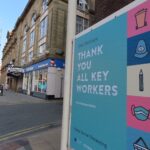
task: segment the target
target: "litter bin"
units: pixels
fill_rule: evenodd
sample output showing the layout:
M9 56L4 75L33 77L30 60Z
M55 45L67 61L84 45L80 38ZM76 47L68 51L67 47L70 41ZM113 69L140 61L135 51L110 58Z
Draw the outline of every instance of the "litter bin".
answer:
M3 85L0 85L0 96L3 96Z
M147 26L147 19L146 21L147 17L146 19L147 11L147 9L143 9L139 11L135 14L136 22L136 29L143 28L141 27Z

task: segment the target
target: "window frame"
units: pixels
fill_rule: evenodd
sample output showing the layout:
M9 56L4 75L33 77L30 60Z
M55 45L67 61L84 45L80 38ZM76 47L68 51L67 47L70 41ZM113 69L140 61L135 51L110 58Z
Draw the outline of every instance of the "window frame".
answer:
M44 54L44 53L46 50L46 43L41 43L43 44L39 45L39 53L38 51L39 56L45 55Z
M42 10L43 14L48 8L48 6L47 3L48 5L48 0L42 0Z
M31 26L34 26L36 21L35 22L36 18L36 13L33 13L31 19Z
M30 51L28 54L28 61L31 62L33 58L33 51ZM32 55L31 56L31 54L32 54Z
M23 40L22 52L23 54L26 50L27 46L27 39L26 38L24 39Z
M34 45L35 41L35 31L34 29L31 33L30 31L30 45L28 46L32 47Z
M77 34L81 32L89 27L89 20L88 19L77 15L76 24L76 32Z
M47 92L47 84L48 70L46 67L45 69L37 70L35 72L35 77L34 88L34 92L45 93ZM40 83L43 88L45 83L46 88L45 89L41 88L41 89L37 86L39 86ZM41 76L43 78L40 78L40 74Z
M48 16L46 16L41 20L40 25L40 30L39 28L40 32L40 39L44 38L47 34L48 24Z

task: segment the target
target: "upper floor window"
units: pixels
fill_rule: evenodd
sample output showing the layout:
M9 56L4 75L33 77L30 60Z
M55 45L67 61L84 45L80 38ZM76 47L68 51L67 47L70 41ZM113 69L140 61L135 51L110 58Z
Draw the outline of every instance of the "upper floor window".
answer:
M84 11L88 9L88 1L86 0L77 0L77 5L78 9L80 9Z
M33 13L31 20L31 25L32 27L35 23L36 17L36 13Z
M27 24L26 24L24 28L23 35L26 36L28 29L29 28Z
M29 51L28 58L29 62L31 62L33 57L33 51L31 51L30 53Z
M21 61L21 65L24 65L25 63L25 57L22 57Z
M48 16L46 16L40 23L40 39L44 37L45 35L46 37L47 32L47 28L48 20Z
M35 38L35 31L33 30L30 34L30 46L31 48L34 44Z
M42 12L44 12L48 7L47 3L48 5L48 0L43 0L42 3Z
M76 24L77 22L76 28L76 32L77 34L89 27L89 23L88 19L78 16L77 15L77 20Z
M26 39L24 39L23 42L22 52L23 54L26 50Z
M45 53L46 47L46 43L43 43L43 44L39 46L39 56L43 55L44 51Z

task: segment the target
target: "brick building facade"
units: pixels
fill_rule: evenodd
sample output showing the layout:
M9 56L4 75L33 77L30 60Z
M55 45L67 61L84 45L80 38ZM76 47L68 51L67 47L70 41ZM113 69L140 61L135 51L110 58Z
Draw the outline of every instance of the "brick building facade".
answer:
M95 23L101 20L115 12L120 9L132 2L135 0L96 0L95 5L95 19L94 23Z

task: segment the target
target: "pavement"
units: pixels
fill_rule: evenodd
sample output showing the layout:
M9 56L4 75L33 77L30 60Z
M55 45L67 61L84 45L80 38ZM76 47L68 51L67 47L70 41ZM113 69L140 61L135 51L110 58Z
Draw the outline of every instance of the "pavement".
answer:
M28 134L28 132L22 132L23 136L20 136L20 133L16 133L15 135L12 135L16 138L11 138L2 142L0 144L0 150L60 150L61 134L61 123L54 125L48 125L47 128L46 128L39 127L39 129L38 131L33 131L33 133L32 134ZM0 95L0 106L14 105L29 104L42 104L51 103L55 102L55 100L49 101L32 97L30 96L24 95L17 93L11 92L13 91L7 91L9 92L4 92L4 94L3 99ZM17 96L17 100L16 98ZM11 137L11 135L9 136ZM41 128L41 131L40 129Z
M61 127L58 127L50 129L49 130L34 134L34 135L29 136L22 138L7 142L7 143L0 144L0 150L60 150L61 134Z
M18 104L16 105L21 104L29 104L33 103L31 104L43 103L47 103L55 101L56 100L52 100L48 101L50 100L45 100L35 97L34 97L27 95L19 93L15 93L15 92L8 90L10 91L4 91L4 92L3 96L0 96L0 105L14 105ZM16 98L17 96L17 100Z

